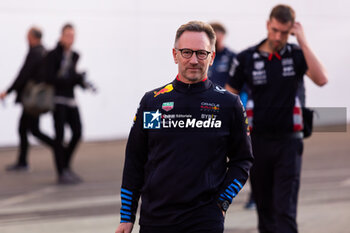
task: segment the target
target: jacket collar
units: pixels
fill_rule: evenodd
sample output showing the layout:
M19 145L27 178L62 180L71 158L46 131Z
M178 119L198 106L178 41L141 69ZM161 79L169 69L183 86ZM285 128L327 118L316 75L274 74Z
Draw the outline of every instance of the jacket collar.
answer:
M63 52L63 46L59 43L61 42L58 42L56 48L57 51L62 52Z
M179 80L177 76L176 79L172 82L173 84L174 89L180 92L189 93L193 93L202 92L210 88L212 84L210 80L207 77L206 79L196 83L192 84L187 84Z

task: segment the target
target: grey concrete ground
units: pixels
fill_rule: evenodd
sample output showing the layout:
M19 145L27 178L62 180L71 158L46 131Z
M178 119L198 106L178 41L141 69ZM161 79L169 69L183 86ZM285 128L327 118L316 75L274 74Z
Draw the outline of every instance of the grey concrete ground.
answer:
M93 233L114 232L119 222L119 188L121 181L125 141L117 141L93 143L85 143L80 146L74 161L75 170L84 178L84 183L74 186L56 186L55 181L55 174L51 152L45 147L36 147L31 150L30 157L31 172L25 173L11 174L4 171L4 166L14 161L16 154L16 148L0 148L0 233L7 233ZM300 232L311 233L350 233L350 133L315 133L312 138L306 140L305 145L298 217ZM242 209L248 197L250 185L246 185L230 208L226 218L226 233L256 233L256 215L254 211ZM138 227L136 225L133 232L137 232Z

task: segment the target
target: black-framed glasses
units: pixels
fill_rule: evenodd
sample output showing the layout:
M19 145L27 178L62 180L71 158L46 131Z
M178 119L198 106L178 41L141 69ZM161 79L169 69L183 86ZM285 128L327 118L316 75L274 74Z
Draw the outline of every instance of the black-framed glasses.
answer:
M180 51L181 54L183 58L184 58L188 59L192 57L193 53L195 53L197 58L200 60L204 60L207 59L208 55L212 53L211 52L204 50L194 50L185 48L183 49L175 49L179 51Z

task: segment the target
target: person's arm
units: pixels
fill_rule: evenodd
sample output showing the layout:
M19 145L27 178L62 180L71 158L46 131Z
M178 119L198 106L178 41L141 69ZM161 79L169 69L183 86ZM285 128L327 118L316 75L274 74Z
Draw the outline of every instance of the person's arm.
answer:
M239 53L236 58L234 58L230 68L229 77L225 86L225 89L230 92L237 95L239 94L239 92L243 85L245 77L244 74L244 63L243 65L244 57L244 53Z
M70 71L71 73L71 77L74 81L74 85L79 85L81 88L86 89L87 87L85 83L86 79L85 78L85 73L78 73L76 69L77 64L80 56L78 53L74 52L73 53L72 62L72 66Z
M134 222L136 217L136 212L138 207L138 203L144 181L144 166L147 160L148 149L147 136L146 132L143 128L143 113L145 105L145 100L146 96L144 96L141 102L134 119L134 123L131 129L128 139L126 150L122 182L121 191L121 203L122 203L120 211L121 218L120 225L117 230L117 232L127 232L133 228L131 227Z
M237 96L234 104L232 120L233 121L231 125L229 141L229 148L227 154L229 160L228 161L227 166L228 168L225 179L222 186L219 191L218 198L218 202L221 207L225 201L227 206L232 203L233 199L243 187L249 175L249 171L252 165L254 159L252 153L251 140L249 134L248 123L244 109L242 105L238 96Z
M36 50L32 49L28 54L22 67L17 77L11 86L7 89L6 94L10 94L13 90L18 91L23 89L28 80L33 74L33 72L37 67L40 63L42 59L42 54L41 54Z
M312 50L307 42L302 25L298 22L295 22L292 29L291 33L296 36L296 38L300 47L303 52L307 65L308 68L306 74L313 82L319 86L323 86L324 85L328 82L327 73L325 69Z

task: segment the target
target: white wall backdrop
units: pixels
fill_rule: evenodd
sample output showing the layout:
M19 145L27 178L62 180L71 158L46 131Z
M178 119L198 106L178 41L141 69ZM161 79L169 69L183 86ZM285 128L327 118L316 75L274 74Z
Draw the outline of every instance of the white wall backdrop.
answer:
M229 33L225 43L234 50L239 51L262 40L266 34L265 24L272 7L280 2L290 4L296 11L298 20L303 24L307 38L312 48L329 72L329 84L322 88L317 87L307 80L307 105L317 107L346 107L350 109L349 75L350 71L350 29L350 2L345 0L297 0L293 1L251 0L243 1L181 0L173 1L151 0L144 1L138 0L62 0L58 1L48 0L1 0L0 5L1 50L0 55L0 91L7 89L18 73L28 49L25 38L28 28L33 25L41 27L44 33L43 42L49 50L56 45L62 25L68 21L76 26L76 41L74 48L82 54L78 70L87 70L88 78L98 85L99 93L96 95L76 89L83 122L84 140L100 140L127 137L139 100L145 92L160 86L172 80L177 75L177 68L173 62L171 52L176 29L182 24L191 20L220 21L227 27ZM14 94L6 98L5 104L0 104L0 146L14 145L18 143L17 134L18 122L21 110L20 106L14 104ZM41 129L53 136L53 129L51 115L46 113L41 119Z

